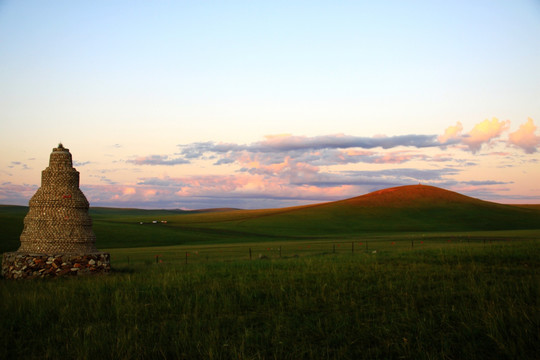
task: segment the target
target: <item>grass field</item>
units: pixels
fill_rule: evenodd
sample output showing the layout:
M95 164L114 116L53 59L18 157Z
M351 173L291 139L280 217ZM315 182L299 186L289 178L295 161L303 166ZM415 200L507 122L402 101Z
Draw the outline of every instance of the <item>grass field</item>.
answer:
M390 235L405 235L418 236L426 233L471 234L488 231L531 230L540 229L540 209L533 206L524 207L497 204L483 201L429 186L416 185L384 190L359 197L331 203L280 209L244 210L213 212L192 212L168 210L151 210L91 208L90 213L93 219L98 248L109 248L239 243L248 242L326 240L354 241L358 239ZM27 211L24 207L0 206L0 225L2 229L0 251L15 251L18 247L18 239L22 231L23 218Z
M152 258L146 260L156 249L111 249L115 271L108 276L47 281L0 281L1 302L0 307L0 358L95 358L128 359L164 358L255 359L265 358L296 359L306 358L365 359L536 359L540 349L539 283L540 249L538 240L514 241L431 243L424 247L406 248L405 244L373 244L379 251L349 251L323 252L318 249L298 257L277 258L277 254L267 260L230 260L214 249L208 249L209 261L184 263L184 258L165 257L175 249L161 248L164 261L156 264ZM182 254L186 250L180 246L176 251Z
M200 212L91 208L98 248L111 253L112 273L106 276L24 281L0 280L0 359L22 358L197 359L537 359L540 352L540 209L536 206L512 206L489 203L431 187L415 186L403 191L383 191L339 202L283 209ZM0 252L17 250L27 207L0 206Z

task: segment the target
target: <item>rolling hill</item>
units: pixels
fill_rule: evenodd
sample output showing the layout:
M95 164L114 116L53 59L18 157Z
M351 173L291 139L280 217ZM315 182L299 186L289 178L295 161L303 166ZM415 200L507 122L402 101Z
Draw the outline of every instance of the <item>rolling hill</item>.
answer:
M292 235L296 234L311 235L349 234L371 232L412 232L435 231L442 232L484 230L540 229L540 211L533 207L523 207L493 203L465 196L458 193L431 186L419 185L412 185L385 189L354 198L334 202L305 206L279 209L227 212L218 217L209 214L189 215L177 220L184 224L204 224L216 228L244 230L265 234L282 235Z
M536 206L524 206L506 205L484 201L432 186L412 185L385 189L357 197L334 202L286 208L253 210L219 209L215 211L150 210L107 208L90 208L99 248L151 246L201 243L226 243L231 242L353 237L368 234L391 234L425 232L459 232L540 229L540 208ZM26 207L0 206L0 225L3 229L0 239L0 251L11 251L16 249L22 228L22 221L27 211ZM156 219L159 224L151 224ZM165 220L166 224L159 222Z

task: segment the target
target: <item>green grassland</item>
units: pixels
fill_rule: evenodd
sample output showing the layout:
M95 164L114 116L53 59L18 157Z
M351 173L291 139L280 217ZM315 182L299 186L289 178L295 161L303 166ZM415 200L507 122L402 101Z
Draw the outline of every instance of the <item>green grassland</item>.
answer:
M533 230L540 229L540 209L534 207L502 205L483 201L429 186L417 185L384 190L355 198L336 202L280 209L215 211L203 212L192 212L168 210L151 210L91 208L90 213L93 219L98 248L110 248L208 244L222 244L269 241L316 240L352 240L382 236L415 236L427 233L450 234L469 236L487 231ZM0 225L3 230L0 251L12 251L17 249L25 210L20 207L0 207Z
M282 209L191 212L183 211L91 208L98 248L111 252L112 274L102 276L23 281L0 280L0 359L9 358L214 359L537 359L540 352L540 209L536 206L510 206L486 202L432 187L414 186L386 190L338 202ZM0 206L0 252L17 250L27 207Z
M436 243L412 248L397 244L369 244L379 251L351 251L321 252L322 248L299 257L274 257L264 260L228 260L216 249L207 249L210 260L185 264L182 257L166 256L169 249L161 248L164 262L144 261L146 255L160 248L140 249L139 260L128 262L127 257L137 258L136 248L111 250L116 271L106 276L30 281L0 281L0 319L0 358L66 358L145 359L149 358L208 359L321 359L536 359L540 349L540 273L540 247L538 241L507 240L487 242ZM184 249L175 249L180 255Z

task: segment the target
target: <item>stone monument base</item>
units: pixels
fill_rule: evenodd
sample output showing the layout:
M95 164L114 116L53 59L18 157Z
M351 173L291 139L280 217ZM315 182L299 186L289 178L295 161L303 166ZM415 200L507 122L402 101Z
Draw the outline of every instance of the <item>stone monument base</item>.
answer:
M76 276L108 273L110 270L110 253L100 252L85 254L31 254L15 252L3 253L2 266L2 275L7 279L39 278L65 276Z

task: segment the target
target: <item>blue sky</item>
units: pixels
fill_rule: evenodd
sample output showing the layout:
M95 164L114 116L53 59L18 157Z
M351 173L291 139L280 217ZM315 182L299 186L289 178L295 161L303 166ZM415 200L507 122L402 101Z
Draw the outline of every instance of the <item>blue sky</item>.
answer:
M519 0L515 1L379 1L306 2L94 1L0 1L0 203L25 204L36 189L52 148L61 140L72 152L81 176L81 185L92 205L196 208L226 206L252 208L286 206L351 197L384 187L423 182L493 201L540 203L539 169L540 57L540 2Z

